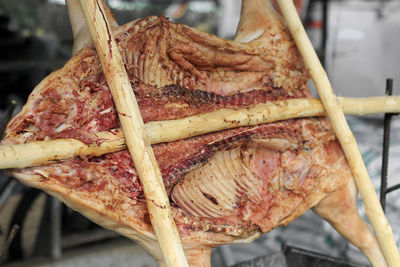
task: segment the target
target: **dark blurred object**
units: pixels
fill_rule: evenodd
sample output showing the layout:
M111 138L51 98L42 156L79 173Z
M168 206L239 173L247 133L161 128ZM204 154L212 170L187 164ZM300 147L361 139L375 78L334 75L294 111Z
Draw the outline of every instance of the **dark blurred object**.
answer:
M25 102L27 97L34 87L38 83L53 70L63 65L66 60L66 57L57 52L57 41L50 36L42 35L40 31L36 35L32 35L21 32L10 30L10 18L4 15L0 15L0 92L1 96L0 101L0 109L4 110L12 98L20 101Z
M349 263L344 260L337 258L327 256L322 254L307 250L283 244L282 247L282 251L273 253L265 256L256 258L250 261L245 262L237 264L233 267L267 267L321 267L319 266L328 267L359 267L365 265L360 265L352 263Z
M262 257L258 257L249 261L243 262L233 266L231 267L287 267L285 255L281 252L276 252Z
M307 33L314 47L323 66L325 66L326 50L327 35L328 23L328 12L329 0L310 0L307 9L306 15L304 19L305 26L307 30Z
M4 135L5 130L7 125L10 120L12 115L14 112L16 108L17 103L15 100L11 100L8 105L7 110L6 110L4 115L1 121L0 122L0 137L3 137Z
M22 234L23 236L24 227L26 226L25 221L26 215L30 209L38 195L42 192L38 190L33 188L30 188L25 192L23 197L18 204L16 209L11 219L10 227L8 231L8 235L10 235L12 231L12 225L20 225L20 230L16 234L14 239L9 248L9 260L15 260L24 258L25 254L23 250L23 241Z
M287 265L289 267L317 267L321 266L328 267L349 267L364 266L359 264L349 263L342 259L331 257L318 253L286 245L282 245L282 250L285 256Z
M3 262L6 257L6 255L8 251L10 245L19 229L20 228L19 225L14 224L6 240L0 249L0 263Z

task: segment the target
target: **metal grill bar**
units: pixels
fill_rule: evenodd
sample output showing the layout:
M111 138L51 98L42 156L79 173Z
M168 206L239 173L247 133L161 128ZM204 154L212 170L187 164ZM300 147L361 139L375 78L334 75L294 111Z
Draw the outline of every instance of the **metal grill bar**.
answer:
M388 161L389 148L390 140L390 132L391 120L392 114L391 114L386 113L384 119L384 128L382 158L381 181L381 186L380 199L381 205L384 211L385 211L386 201L386 195L387 183ZM386 95L392 95L393 91L393 79L387 79L386 82Z
M386 202L386 196L387 194L400 188L400 184L387 188L388 163L389 157L390 135L391 120L393 115L396 115L392 113L386 113L384 119L384 128L383 141L382 160L381 181L380 200L382 208L385 212ZM392 95L393 91L393 79L386 79L386 95Z
M397 185L390 187L385 190L386 194L396 190L400 188L400 184L397 184Z

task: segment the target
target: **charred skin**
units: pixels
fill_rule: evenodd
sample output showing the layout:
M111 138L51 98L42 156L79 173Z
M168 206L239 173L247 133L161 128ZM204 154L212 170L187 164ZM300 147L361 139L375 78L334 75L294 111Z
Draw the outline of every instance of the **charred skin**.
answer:
M207 258L211 247L232 242L248 242L279 225L286 225L312 207L326 218L375 262L382 260L372 233L360 226L361 236L352 236L329 216L327 209L337 209L328 204L345 195L350 200L343 205L355 205L350 202L356 193L347 163L329 124L325 119L299 119L252 127L246 127L218 132L169 143L153 145L153 149L161 170L166 188L171 200L173 212L187 256L196 262L199 253ZM308 76L293 43L281 23L270 32L270 43L263 43L256 39L248 44L224 40L179 24L170 23L163 17L150 17L119 27L116 31L116 39L125 60L125 65L137 98L144 121L175 119L224 108L235 108L275 100L310 96L307 87ZM14 175L26 184L45 190L101 225L138 241L158 260L162 259L149 219L140 183L128 152L124 151L98 157L82 158L55 164L14 171ZM118 117L94 48L84 48L60 70L50 75L35 88L23 109L8 125L3 145L69 137L75 138L87 143L103 141L96 139L94 133L120 127ZM338 208L346 218L359 218L355 209L344 209L339 201ZM366 248L362 241L367 239L371 245ZM269 34L264 30L260 36Z

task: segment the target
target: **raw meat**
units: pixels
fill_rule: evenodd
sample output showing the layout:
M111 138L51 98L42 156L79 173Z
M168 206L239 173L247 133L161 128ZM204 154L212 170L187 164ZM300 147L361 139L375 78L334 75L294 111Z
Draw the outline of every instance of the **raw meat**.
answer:
M159 164L185 250L191 264L201 261L208 266L211 247L230 242L248 242L279 225L286 225L312 207L365 253L374 264L384 263L378 244L368 228L359 218L355 205L356 190L344 155L328 122L320 118L290 120L253 127L245 127L208 134L174 142L154 145L153 149ZM235 41L224 40L183 25L171 23L165 17L150 17L134 21L115 29L115 38L118 44L145 122L186 117L223 108L236 108L269 101L310 96L307 86L308 76L297 50L283 23L269 1L244 1L241 20ZM158 260L163 261L150 224L141 185L128 152L122 151L98 157L80 158L55 164L14 171L14 175L26 184L45 190L100 224L138 241ZM103 141L96 138L95 132L110 130L121 126L94 47L85 47L60 70L50 75L35 88L23 110L9 123L3 145L59 138L75 138L87 143Z

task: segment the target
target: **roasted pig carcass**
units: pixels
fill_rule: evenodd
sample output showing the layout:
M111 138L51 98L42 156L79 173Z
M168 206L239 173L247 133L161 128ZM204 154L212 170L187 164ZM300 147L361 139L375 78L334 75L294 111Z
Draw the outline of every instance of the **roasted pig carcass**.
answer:
M244 127L207 134L178 141L153 145L153 150L158 161L187 258L191 266L209 266L211 248L226 243L250 242L261 234L281 225L286 225L311 208L327 220L352 243L361 249L375 266L384 266L385 262L375 237L358 215L356 204L356 190L351 173L339 144L327 120L322 118L289 120L252 127ZM308 75L297 50L280 17L268 0L244 0L238 32L234 41L224 40L183 25L171 23L165 17L148 17L114 28L114 34L145 122L177 119L225 108L237 108L270 101L311 96L307 87ZM42 189L101 225L137 241L163 265L162 256L150 223L142 188L128 151L121 151L100 156L84 157L44 166L13 170L13 175L25 184ZM14 144L61 138L75 138L87 143L102 143L95 133L112 130L121 126L94 47L85 46L61 69L51 74L35 88L22 110L9 124L2 144Z

